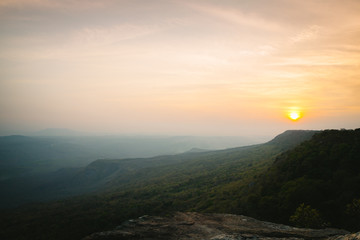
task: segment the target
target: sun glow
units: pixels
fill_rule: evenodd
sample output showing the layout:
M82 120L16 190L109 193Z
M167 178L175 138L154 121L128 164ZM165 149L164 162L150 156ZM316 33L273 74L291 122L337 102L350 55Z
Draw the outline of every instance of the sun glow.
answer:
M290 119L295 120L299 119L300 117L299 113L295 112L293 112L289 114Z
M292 110L288 112L287 117L292 120L295 121L299 120L302 116L301 115L300 111L299 111Z

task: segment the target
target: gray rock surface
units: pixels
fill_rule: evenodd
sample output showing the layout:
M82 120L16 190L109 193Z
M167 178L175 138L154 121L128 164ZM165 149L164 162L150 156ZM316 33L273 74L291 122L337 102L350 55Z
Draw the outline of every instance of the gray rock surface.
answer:
M330 237L328 240L360 240L360 232L352 234L349 234L341 236Z
M261 221L246 216L229 214L206 214L191 212L184 213L178 212L174 216L168 217L159 217L145 216L127 221L113 230L104 232L95 233L82 239L85 240L160 240L164 239L169 240L260 240L271 240L290 239L288 240L313 239L346 240L360 239L360 233L350 235L347 231L338 229L308 229L292 227L284 225Z

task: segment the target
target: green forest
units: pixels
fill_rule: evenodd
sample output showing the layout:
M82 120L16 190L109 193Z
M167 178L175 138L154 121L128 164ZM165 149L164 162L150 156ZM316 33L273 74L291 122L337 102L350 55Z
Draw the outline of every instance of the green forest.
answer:
M70 183L77 189L84 188L94 190L80 196L54 201L28 204L15 209L2 210L0 220L1 228L0 239L79 239L93 232L112 229L126 220L144 215L169 215L176 211L190 211L240 214L255 217L259 219L305 227L335 227L355 231L360 231L360 129L352 130L298 131L286 131L267 143L218 151L196 152L140 159L99 160L92 163L72 177Z
M352 131L340 130L327 130L313 136L311 140L307 141L277 157L271 167L261 175L258 182L252 187L248 188L249 193L243 200L249 214L273 221L297 224L309 227L324 227L328 226L345 228L351 230L360 230L360 133L360 129ZM304 211L308 211L311 216L305 224L299 215L304 213Z

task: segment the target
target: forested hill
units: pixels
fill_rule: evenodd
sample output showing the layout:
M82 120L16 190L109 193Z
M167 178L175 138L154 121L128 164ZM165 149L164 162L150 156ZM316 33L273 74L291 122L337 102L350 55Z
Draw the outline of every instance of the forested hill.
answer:
M288 224L290 217L294 225L305 225L316 223L316 227L331 226L358 230L356 220L359 216L359 167L355 162L359 163L359 130L338 131L330 130L321 132L309 131L287 131L281 134L268 143L219 151L199 152L139 159L101 160L95 162L68 178L72 186L96 188L99 192L70 199L34 205L3 213L0 222L4 230L0 238L9 239L41 239L78 239L93 232L111 229L126 220L144 215L166 214L175 211L189 211L242 214ZM302 219L309 211L312 219Z
M119 191L126 189L135 189L139 186L157 184L156 181L168 182L171 178L174 184L192 179L194 183L198 181L209 187L209 182L213 181L214 177L229 182L240 178L239 171L244 172L248 165L269 163L267 161L286 149L290 148L311 137L316 131L286 131L267 143L263 144L213 151L192 151L182 154L160 156L147 158L103 159L94 161L82 168L66 168L51 172L20 178L0 181L0 186L3 196L0 200L0 208L11 207L33 201L41 201L61 198L78 195L98 190ZM34 139L26 137L20 137L31 144L32 148L16 139L16 145L10 145L14 154L17 145L26 156L32 156L33 161L27 161L29 164L41 160L45 156L38 153L48 149L52 149L58 146L62 147L59 151L51 152L51 156L47 154L49 158L58 158L62 163L72 155L77 156L78 152L70 150L75 149L82 149L74 147L68 148L62 143L68 143L68 139ZM104 151L106 143L113 146L113 142L106 139L101 143L101 138L97 140L101 146L91 148L94 156ZM23 166L22 162L16 161L7 161L19 168ZM3 163L1 170L8 172L8 168ZM35 140L44 144L42 145L34 143ZM163 144L164 149L169 144ZM34 154L30 150L34 148ZM2 147L6 149L7 144ZM182 183L185 185L190 183Z
M282 149L283 150L287 150L292 148L305 141L310 139L314 134L319 132L320 131L304 130L288 130L278 135L273 139L266 144L276 145Z
M311 140L304 142L295 148L280 155L275 161L271 168L262 174L253 186L248 188L249 193L241 204L246 205L247 211L251 215L278 222L292 222L293 224L308 225L312 227L322 227L328 225L346 228L352 230L360 230L360 129L354 130L326 130L314 135ZM300 214L310 214L306 219Z

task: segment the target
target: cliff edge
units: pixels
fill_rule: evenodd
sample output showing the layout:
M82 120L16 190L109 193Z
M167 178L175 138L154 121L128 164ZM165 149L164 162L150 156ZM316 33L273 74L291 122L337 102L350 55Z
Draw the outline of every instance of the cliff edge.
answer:
M284 225L261 221L246 216L229 214L207 214L191 212L184 213L179 212L170 217L164 217L144 216L137 219L128 220L111 231L95 233L82 239L85 240L156 240L198 240L242 240L251 239L255 240L290 239L294 240L307 239L349 240L360 239L360 233L352 234L344 230L336 229L308 229L292 227Z

